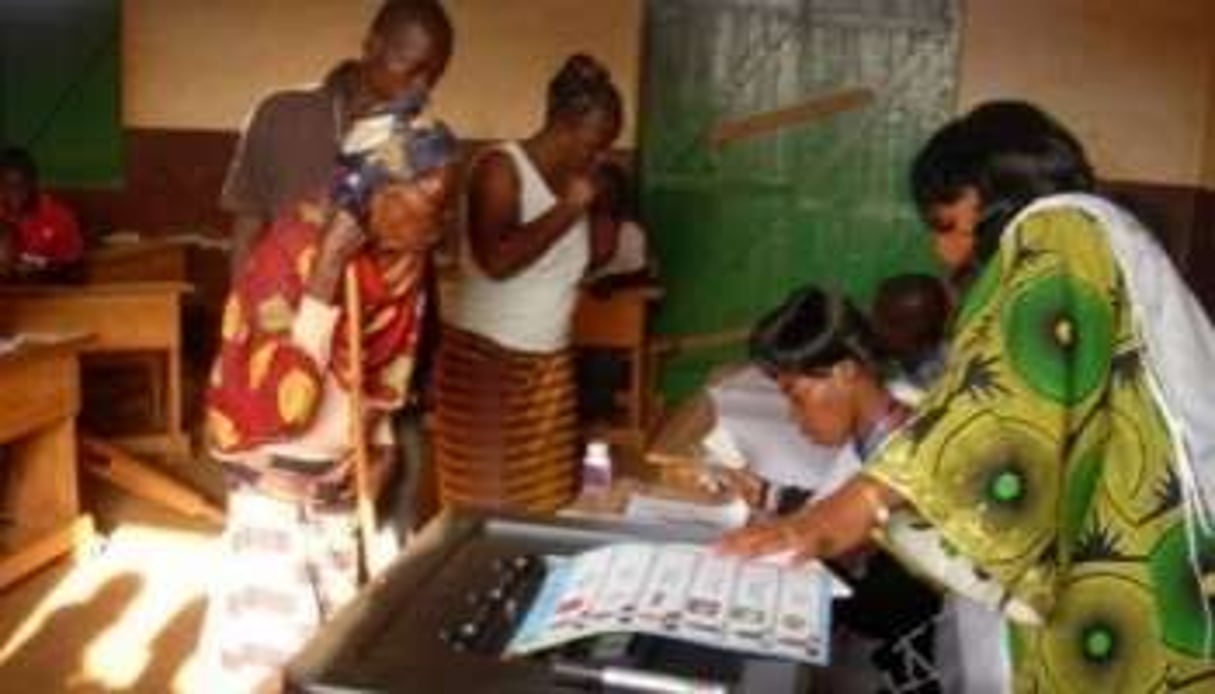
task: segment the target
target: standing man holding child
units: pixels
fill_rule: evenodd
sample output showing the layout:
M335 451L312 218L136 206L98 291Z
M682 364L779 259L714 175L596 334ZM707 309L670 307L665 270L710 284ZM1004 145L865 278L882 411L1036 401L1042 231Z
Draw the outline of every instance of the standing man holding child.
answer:
M375 16L363 44L362 59L341 62L332 69L318 87L278 91L264 98L254 109L243 131L221 193L221 208L234 215L232 262L234 275L272 219L303 196L323 191L330 183L343 138L358 117L415 91L430 92L442 77L452 54L454 36L449 17L437 0L386 0Z
M453 34L445 12L434 0L388 0L374 18L361 61L342 64L318 90L281 92L260 103L243 137L224 190L223 205L236 214L232 286L222 320L222 340L207 392L207 435L211 456L221 463L229 490L228 518L203 641L214 668L215 691L277 691L287 661L354 593L360 581L360 551L354 489L358 440L371 441L376 453L369 469L373 494L382 484L395 457L389 420L410 394L427 296L428 261L454 186L455 141L447 129L417 114L450 58ZM352 333L346 291L357 286L362 328ZM359 335L357 350L348 337Z

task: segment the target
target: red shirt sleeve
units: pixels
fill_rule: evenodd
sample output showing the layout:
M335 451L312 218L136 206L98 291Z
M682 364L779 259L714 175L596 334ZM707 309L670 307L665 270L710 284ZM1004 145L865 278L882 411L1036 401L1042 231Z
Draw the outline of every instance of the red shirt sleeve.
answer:
M53 264L68 264L80 260L83 254L83 238L75 216L68 207L46 194L41 194L34 210L20 219L17 224L17 251L22 255L35 257Z

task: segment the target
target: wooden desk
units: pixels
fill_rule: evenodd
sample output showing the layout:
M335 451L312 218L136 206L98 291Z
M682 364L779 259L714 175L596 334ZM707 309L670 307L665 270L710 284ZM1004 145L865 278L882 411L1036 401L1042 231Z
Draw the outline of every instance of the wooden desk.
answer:
M601 297L585 291L581 294L573 319L572 342L576 347L620 350L629 360L629 388L623 399L625 407L625 421L608 432L608 437L640 449L647 441L649 425L649 401L652 390L652 372L647 349L647 329L649 305L662 297L662 289L652 283L633 286L620 287Z
M94 338L81 349L86 354L154 351L163 353L167 366L167 388L156 394L166 410L165 431L105 441L84 436L86 470L119 485L130 492L187 514L222 523L223 513L201 495L131 454L156 455L182 460L190 457L190 442L182 423L181 346L180 316L182 297L191 287L181 283L120 283L74 287L0 287L0 333L85 332Z
M122 282L187 282L189 277L189 258L190 244L175 240L142 240L138 242L109 244L90 251L85 257L85 280L92 284L102 284Z
M0 357L0 446L3 450L3 496L4 530L0 534L0 588L7 586L63 554L89 543L93 530L91 517L80 512L76 474L75 417L81 404L77 352L84 343L83 339L54 345L27 345Z
M117 283L70 287L0 287L0 333L77 332L90 334L95 338L84 349L85 354L131 352L159 352L165 355L167 375L165 392L157 394L165 410L165 431L117 439L115 443L134 452L183 458L189 455L189 440L183 428L181 376L181 298L191 287L183 283Z

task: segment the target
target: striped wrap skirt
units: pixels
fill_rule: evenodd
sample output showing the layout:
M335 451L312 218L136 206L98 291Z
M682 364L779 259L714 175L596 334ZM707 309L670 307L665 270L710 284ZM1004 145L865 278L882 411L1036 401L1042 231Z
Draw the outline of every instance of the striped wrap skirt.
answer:
M441 501L446 505L538 512L554 511L576 495L579 434L573 353L569 350L542 354L513 351L487 338L444 325L439 346L434 388L436 410L434 449Z

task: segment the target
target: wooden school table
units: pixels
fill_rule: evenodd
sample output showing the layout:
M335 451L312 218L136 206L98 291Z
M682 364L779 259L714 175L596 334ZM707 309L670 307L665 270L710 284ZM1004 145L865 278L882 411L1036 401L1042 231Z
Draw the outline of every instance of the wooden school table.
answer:
M128 352L156 352L164 355L167 373L163 387L154 388L154 395L164 413L165 430L104 441L85 436L85 448L93 458L104 462L89 469L136 494L184 512L215 520L222 519L222 513L200 495L131 455L156 455L183 461L190 455L189 438L183 427L181 372L181 302L190 285L176 282L124 282L78 286L44 286L0 287L0 334L81 332L94 337L83 349L84 354L110 354Z
M155 282L151 283L122 283L75 286L40 286L0 287L0 333L52 333L68 331L88 333L94 338L83 351L87 354L134 352L156 352L164 355L167 367L166 383L155 394L165 416L165 431L120 438L112 442L132 452L183 458L189 454L189 440L183 429L181 383L181 333L180 320L182 296L191 289L185 283Z
M630 445L640 450L648 440L650 413L648 405L653 386L653 371L649 356L647 321L650 306L662 297L662 288L648 283L616 288L599 297L588 291L582 291L573 319L572 342L578 348L604 348L618 351L627 359L629 368L629 388L617 397L624 409L623 420L613 423L606 437L616 443Z
M86 281L91 284L100 284L122 282L187 282L189 277L189 255L191 247L188 243L170 239L110 244L90 251L85 258L85 271Z
M75 418L80 406L78 351L87 344L87 338L77 338L54 344L26 344L0 355L0 479L0 515L0 589L9 585L56 558L87 545L93 536L92 517L80 511L76 473L76 445Z

